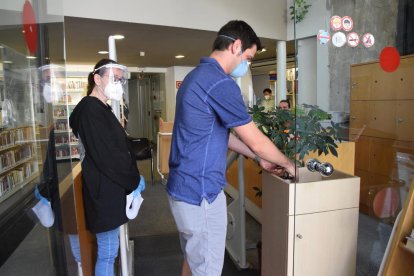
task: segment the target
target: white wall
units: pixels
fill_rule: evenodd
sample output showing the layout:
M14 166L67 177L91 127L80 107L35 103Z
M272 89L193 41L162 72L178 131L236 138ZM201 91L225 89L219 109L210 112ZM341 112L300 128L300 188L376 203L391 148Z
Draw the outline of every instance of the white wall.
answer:
M235 19L240 19L249 23L254 29L259 36L269 38L286 40L286 0L263 0L259 2L248 0L177 0L173 1L169 0L128 0L115 2L111 0L63 0L64 16L81 17L108 20L148 24L178 27L214 31L218 31L220 27L230 20Z
M316 37L318 31L322 29L329 31L330 29L329 21L332 13L327 9L327 0L308 0L307 2L312 5L306 15L304 20L296 24L294 33L294 23L288 14L287 23L287 34L288 40L298 39L298 55L297 59L299 70L298 98L298 103L314 104L319 106L323 110L329 111L330 87L329 66L329 45L321 45L317 42ZM287 10L292 4L294 0L287 0Z
M167 69L165 80L165 88L166 94L165 92L166 106L166 114L167 118L163 118L164 121L174 121L175 115L176 95L178 90L176 87L176 81L182 81L184 78L194 67L173 66L168 68Z
M329 20L330 22L330 13L327 9L327 0L308 0L307 2L312 5L309 9L303 21L297 23L294 31L294 22L290 18L289 12L290 13L289 7L293 5L293 0L287 0L287 30L287 40L289 41L294 39L294 33L297 39L304 38L311 36L316 36L319 29L330 30Z

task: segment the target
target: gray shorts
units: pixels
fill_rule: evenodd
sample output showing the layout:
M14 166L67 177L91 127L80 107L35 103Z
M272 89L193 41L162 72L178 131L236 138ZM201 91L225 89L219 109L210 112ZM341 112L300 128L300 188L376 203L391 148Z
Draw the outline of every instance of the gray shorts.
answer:
M224 260L226 232L227 230L227 211L226 198L223 190L210 205L204 198L200 206L189 204L182 201L176 201L170 197L169 199L171 210L175 220L180 236L181 247L191 270L192 276L221 276Z

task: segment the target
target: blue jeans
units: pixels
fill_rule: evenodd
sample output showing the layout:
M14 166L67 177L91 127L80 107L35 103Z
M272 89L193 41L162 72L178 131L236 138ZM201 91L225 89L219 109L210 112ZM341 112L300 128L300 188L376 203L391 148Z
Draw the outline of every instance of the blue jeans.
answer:
M95 268L95 276L114 276L114 261L118 254L119 244L119 227L115 229L105 232L98 233L96 234L98 249L97 260Z
M80 245L79 240L79 236L76 234L70 234L68 235L71 247L71 251L75 260L77 263L81 263Z

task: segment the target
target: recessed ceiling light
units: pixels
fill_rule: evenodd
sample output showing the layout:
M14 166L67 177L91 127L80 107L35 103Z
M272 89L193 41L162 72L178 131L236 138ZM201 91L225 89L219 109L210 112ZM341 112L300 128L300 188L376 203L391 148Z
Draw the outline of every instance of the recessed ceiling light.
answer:
M119 40L120 39L124 39L125 38L124 35L118 34L114 35L113 34L113 38Z
M104 50L102 51L98 51L99 54L108 54L109 52Z
M4 60L3 63L6 64L12 64L13 62L8 60Z
M176 55L175 58L180 59L186 57L183 55Z
M36 59L36 57L34 56L26 56L27 59Z
M263 49L259 52L262 53L267 51L267 49L265 48L261 48Z

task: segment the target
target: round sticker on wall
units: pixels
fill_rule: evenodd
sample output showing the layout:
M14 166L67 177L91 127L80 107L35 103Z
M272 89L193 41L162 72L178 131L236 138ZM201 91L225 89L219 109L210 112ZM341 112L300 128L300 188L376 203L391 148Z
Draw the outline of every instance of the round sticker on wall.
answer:
M398 68L400 64L400 56L398 50L394 47L389 47L386 47L381 51L379 59L381 68L386 72L392 72L398 69Z
M358 45L360 41L359 35L357 33L353 32L352 32L347 35L347 40L348 44L350 47L354 47L358 46Z
M348 16L344 16L342 19L342 29L347 32L351 31L353 27L353 22L352 18Z
M332 16L330 20L330 26L332 30L336 31L341 30L342 26L342 21L340 16L334 15L336 16Z
M327 31L323 30L319 30L317 37L317 38L321 45L324 45L330 41L330 33Z
M24 6L23 5L22 17L22 21L24 37L26 44L28 49L31 54L35 54L38 44L38 33L35 15L32 6L30 2L26 0Z
M336 47L340 47L344 46L347 41L346 36L343 32L336 32L332 37L332 44Z
M363 35L362 41L365 47L368 48L373 46L375 42L374 36L372 34L368 33L367 33Z

